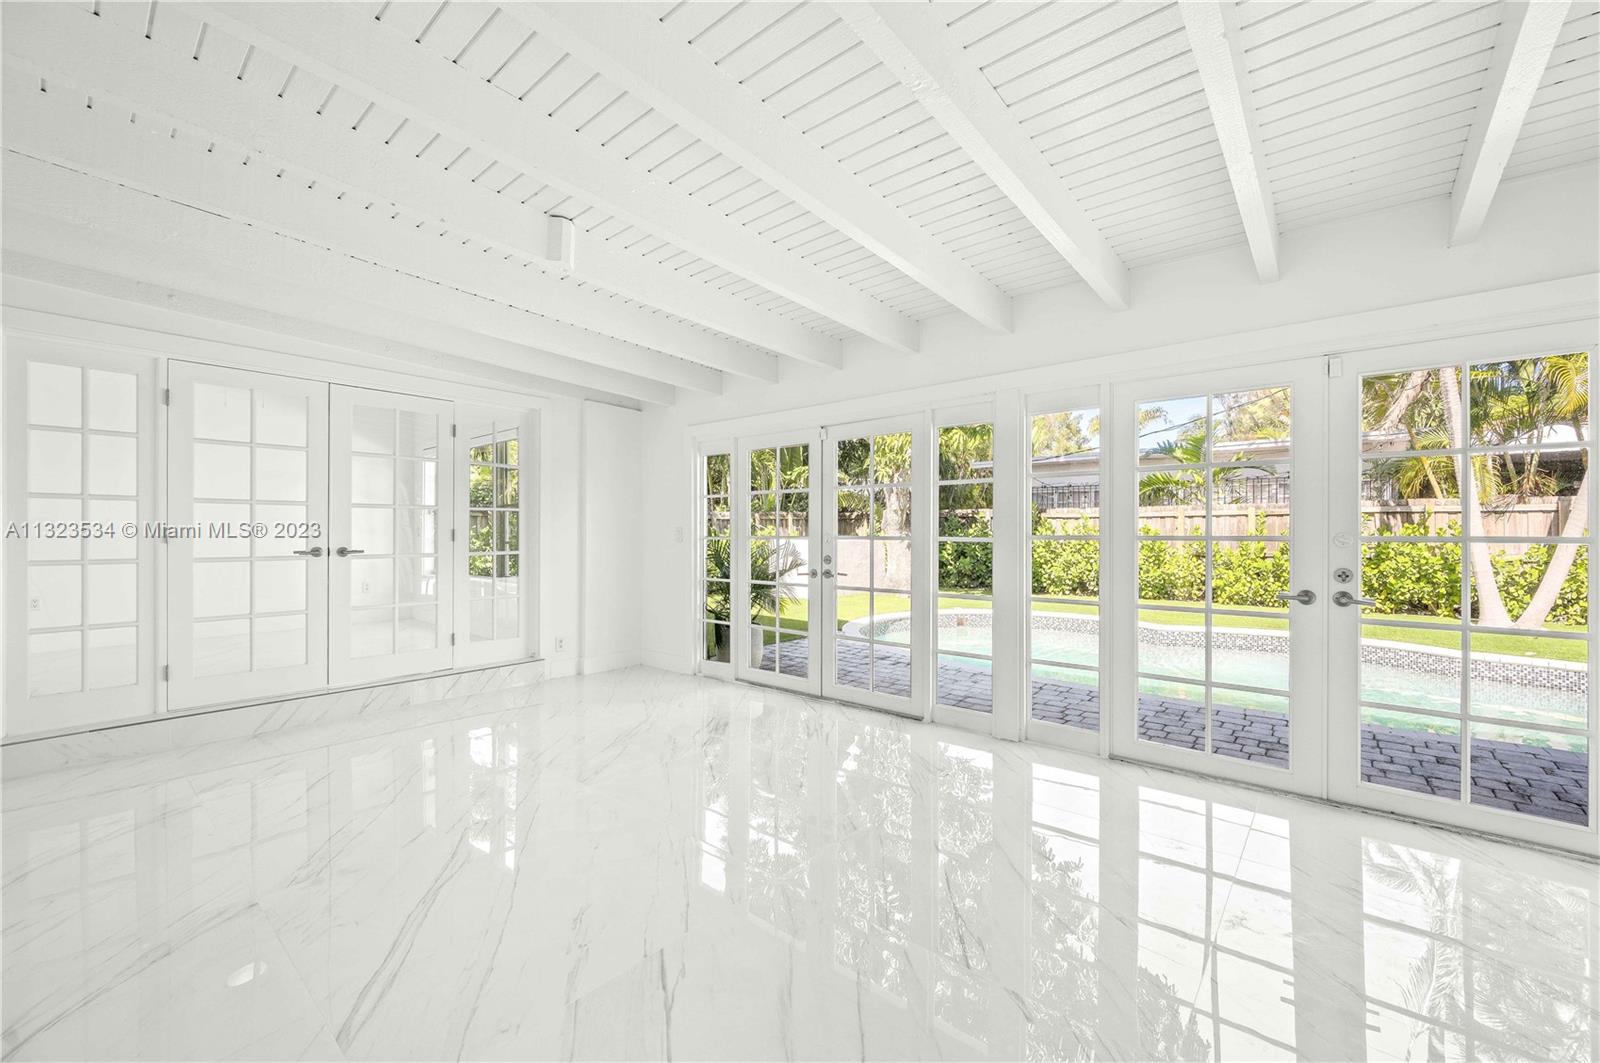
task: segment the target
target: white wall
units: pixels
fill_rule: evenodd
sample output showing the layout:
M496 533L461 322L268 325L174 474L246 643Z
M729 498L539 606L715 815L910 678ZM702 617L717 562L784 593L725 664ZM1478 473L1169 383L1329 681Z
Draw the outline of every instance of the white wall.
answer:
M581 571L581 596L578 601L581 618L581 672L593 672L635 664L640 660L643 589L642 538L653 521L650 506L642 504L642 419L639 412L594 402L582 403L581 486L582 538L576 568Z
M671 515L644 525L643 656L647 663L686 671L693 663L692 641L687 633L696 568L693 552L692 446L695 438L839 422L914 409L980 400L1001 387L1048 391L1139 373L1324 355L1439 335L1469 335L1526 318L1530 324L1553 315L1592 316L1600 312L1600 243L1600 170L1591 165L1508 183L1500 191L1481 237L1468 245L1448 248L1449 202L1436 199L1299 230L1282 236L1283 277L1272 285L1258 283L1245 245L1139 270L1133 274L1133 307L1123 312L1110 311L1082 284L1016 298L1012 333L991 333L961 315L950 315L925 322L920 353L904 356L867 341L848 344L843 372L787 365L777 385L732 379L721 396L683 396L678 406L644 414L645 511Z

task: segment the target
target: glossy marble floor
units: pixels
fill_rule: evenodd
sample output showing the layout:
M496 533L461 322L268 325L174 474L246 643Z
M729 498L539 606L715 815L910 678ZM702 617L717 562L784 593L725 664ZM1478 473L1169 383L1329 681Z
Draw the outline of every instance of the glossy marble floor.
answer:
M634 670L536 687L481 714L387 732L371 721L131 760L100 769L9 780L4 787L3 1048L9 1058L707 1058L1595 1058L1599 1053L1600 887L1594 865L1350 812L720 683Z

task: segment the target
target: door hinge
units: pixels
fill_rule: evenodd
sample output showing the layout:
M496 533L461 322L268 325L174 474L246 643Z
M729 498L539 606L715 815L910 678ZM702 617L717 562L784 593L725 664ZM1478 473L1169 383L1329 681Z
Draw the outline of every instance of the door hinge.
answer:
M450 636L450 643L452 646L456 645L456 636L454 632Z
M456 530L452 527L450 531L450 541L455 543L456 539Z
M454 423L452 423L450 433L452 438L456 438L457 434L457 425Z
M170 681L170 665L163 664L161 677L162 681Z
M161 398L161 404L165 406L171 406L171 388L163 388Z

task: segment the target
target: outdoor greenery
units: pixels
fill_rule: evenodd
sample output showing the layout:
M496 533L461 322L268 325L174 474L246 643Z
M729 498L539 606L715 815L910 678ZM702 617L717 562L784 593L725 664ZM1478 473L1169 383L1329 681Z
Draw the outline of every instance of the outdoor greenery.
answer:
M1364 544L1362 553L1363 593L1378 602L1376 609L1382 613L1455 617L1460 616L1462 548L1458 543L1414 541L1430 534L1428 520L1403 525L1399 535ZM1490 551L1490 562L1504 606L1513 616L1524 613L1549 566L1555 547L1535 543L1518 556L1506 551ZM1588 548L1579 547L1546 619L1547 624L1584 627L1588 619ZM1442 535L1458 534L1457 522L1448 523ZM1474 586L1473 615L1478 615L1476 590Z

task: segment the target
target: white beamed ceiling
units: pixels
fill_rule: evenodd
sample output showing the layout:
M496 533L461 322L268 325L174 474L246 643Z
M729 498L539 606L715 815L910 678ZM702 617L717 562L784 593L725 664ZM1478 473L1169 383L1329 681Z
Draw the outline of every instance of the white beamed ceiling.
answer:
M461 313L444 320L457 356L477 333L501 369L517 354L573 377L594 349L598 393L608 372L664 384L615 396L628 404L660 402L677 387L716 391L728 374L775 382L796 366L836 372L844 340L863 335L914 361L922 322L937 315L970 313L991 328L1006 328L1010 297L1082 281L1026 206L1008 199L992 159L957 137L865 40L860 20L824 2L630 4L629 17L656 20L681 61L704 60L676 93L671 67L636 72L609 54L610 78L561 46L561 8L457 1L286 5L84 0L3 5L7 151L116 186L116 202L173 201L218 215L212 239L224 243L227 224L252 227L251 239L295 240L406 279L497 300L500 326ZM1074 204L1113 267L1133 269L1230 246L1249 263L1245 220L1274 233L1455 191L1474 126L1495 102L1494 59L1506 7L1495 2L1301 3L1221 0L1239 92L1214 104L1216 53L1204 79L1184 15L1176 3L937 3L935 28L981 77L982 114L1009 116L1027 166ZM1600 149L1600 3L1572 3L1499 181L1594 161ZM329 223L316 240L297 228L292 197L252 202L247 181L223 190L230 166L278 174ZM90 112L110 144L128 141L128 126L169 143L170 168L141 146L125 165L78 122L51 119L64 104ZM546 215L573 219L577 248L572 275L540 255ZM707 76L726 79L739 130L684 113L711 96ZM6 208L44 224L69 209L64 192L17 202L8 186ZM411 248L422 232L451 253L387 261L385 248ZM1217 129L1221 107L1254 125L1248 141ZM95 268L156 283L135 258ZM557 132L568 150L543 153L528 130ZM414 85L382 82L398 60L419 72ZM353 291L324 293L368 304L402 300ZM771 167L777 158L813 160L800 174ZM655 90L658 111L617 83ZM484 127L487 112L505 116L500 135ZM467 250L486 265L480 293ZM374 215L408 236L373 232ZM136 249L144 224L118 243ZM749 142L764 127L774 144ZM769 174L763 181L729 154ZM62 188L97 188L79 177Z

